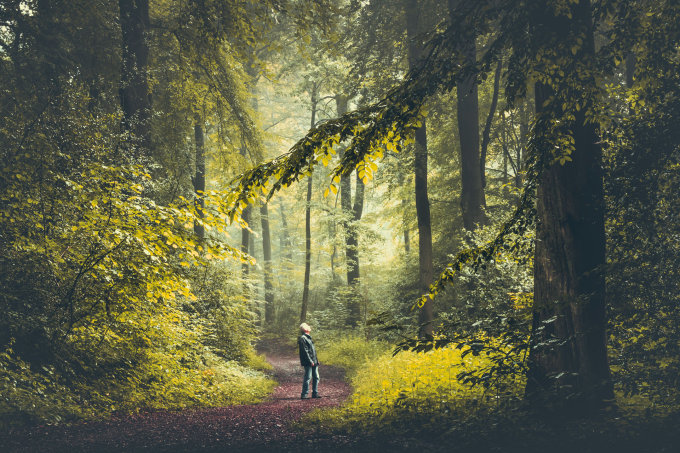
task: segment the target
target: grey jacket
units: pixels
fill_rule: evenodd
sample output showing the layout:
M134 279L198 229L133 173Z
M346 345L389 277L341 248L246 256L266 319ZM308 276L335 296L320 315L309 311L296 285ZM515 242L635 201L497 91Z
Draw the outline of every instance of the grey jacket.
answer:
M315 367L318 365L318 361L316 352L311 336L307 334L304 334L299 337L298 342L299 351L300 359L301 366L311 366L313 362Z

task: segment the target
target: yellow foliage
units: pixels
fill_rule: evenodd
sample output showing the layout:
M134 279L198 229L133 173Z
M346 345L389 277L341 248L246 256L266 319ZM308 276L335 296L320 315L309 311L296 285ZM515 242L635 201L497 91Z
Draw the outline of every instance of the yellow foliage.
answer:
M483 354L476 356L469 354L462 358L462 350L448 347L424 353L402 352L394 356L389 352L383 353L376 358L372 358L359 367L351 380L354 391L347 403L341 408L311 414L307 421L327 428L354 429L368 429L379 426L383 429L391 423L408 423L409 419L416 417L420 426L440 423L445 420L450 420L451 414L455 412L458 421L462 417L495 407L501 400L498 393L520 395L525 384L520 378L507 378L491 389L485 389L481 386L471 387L458 381L457 377L459 373L489 366L491 361Z

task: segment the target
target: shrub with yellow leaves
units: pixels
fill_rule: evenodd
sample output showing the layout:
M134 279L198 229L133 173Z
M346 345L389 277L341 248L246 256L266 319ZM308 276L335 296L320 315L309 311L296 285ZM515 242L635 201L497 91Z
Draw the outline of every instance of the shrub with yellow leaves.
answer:
M511 397L520 395L524 386L523 378L519 375L497 376L493 384L486 387L482 385L472 386L462 383L459 377L472 370L486 369L493 365L491 359L484 353L475 355L453 346L449 346L424 353L404 351L394 355L390 352L381 352L377 357L367 352L362 353L368 358L358 366L351 380L354 392L344 407L310 414L305 422L325 429L354 430L402 430L412 425L415 420L419 428L438 425L454 419L459 422L462 417L478 415L482 412L497 408ZM494 343L493 338L485 340Z

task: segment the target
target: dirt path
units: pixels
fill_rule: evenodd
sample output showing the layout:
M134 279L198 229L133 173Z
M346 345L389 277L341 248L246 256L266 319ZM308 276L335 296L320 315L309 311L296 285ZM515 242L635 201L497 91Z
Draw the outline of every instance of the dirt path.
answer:
M105 421L82 423L70 426L41 426L0 438L0 452L169 452L209 451L238 452L270 452L307 450L324 451L322 445L340 447L349 440L336 437L329 439L304 437L289 425L314 408L337 406L349 395L350 389L344 380L342 370L321 365L319 392L324 398L300 400L301 370L294 348L284 348L278 343L261 348L274 368L274 376L279 384L268 400L256 405L245 405L171 412L163 411L117 417Z

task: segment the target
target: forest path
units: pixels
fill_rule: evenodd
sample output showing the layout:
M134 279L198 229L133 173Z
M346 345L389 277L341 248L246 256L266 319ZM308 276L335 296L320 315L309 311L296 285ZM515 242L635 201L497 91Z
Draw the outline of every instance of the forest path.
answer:
M321 365L319 391L323 398L300 400L302 371L295 348L278 341L260 345L259 349L274 367L273 373L278 385L268 399L258 404L175 411L161 411L119 416L103 421L78 423L70 426L42 426L0 437L0 451L5 452L216 452L269 452L314 450L319 451L347 447L350 440L337 436L330 438L305 435L290 425L315 408L338 406L349 396L350 388L344 379L343 370Z

